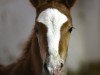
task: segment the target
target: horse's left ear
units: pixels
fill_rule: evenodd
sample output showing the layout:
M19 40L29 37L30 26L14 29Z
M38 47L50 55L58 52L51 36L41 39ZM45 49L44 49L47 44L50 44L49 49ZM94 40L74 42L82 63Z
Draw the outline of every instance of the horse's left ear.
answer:
M65 5L70 9L72 6L73 8L74 3L75 5L76 0L54 0L62 3Z
M66 2L69 8L73 7L74 3L75 5L76 0L66 0Z
M71 6L72 8L74 4L75 4L76 0L61 0L70 10Z

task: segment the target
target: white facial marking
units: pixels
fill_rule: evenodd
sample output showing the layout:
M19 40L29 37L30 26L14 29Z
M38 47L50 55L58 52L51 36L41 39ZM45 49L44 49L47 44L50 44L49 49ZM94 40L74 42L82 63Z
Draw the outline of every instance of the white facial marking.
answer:
M59 60L60 58L58 50L60 49L58 49L59 47L60 35L60 31L61 27L68 19L65 15L56 9L52 8L49 8L41 12L37 20L37 21L42 23L48 28L47 35L48 46L49 54L51 55L50 58L50 59L53 64L54 60L56 62L55 63L60 61L56 61L55 60ZM54 57L59 57L57 58L52 58Z

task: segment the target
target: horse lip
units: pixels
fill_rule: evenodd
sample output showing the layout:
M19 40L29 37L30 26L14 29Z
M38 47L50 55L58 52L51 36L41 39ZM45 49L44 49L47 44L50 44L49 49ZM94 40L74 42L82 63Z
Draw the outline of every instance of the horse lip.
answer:
M43 75L62 75L62 68L54 69L50 72L47 68L44 67L45 74Z
M46 75L62 75L62 68L54 68L56 69L48 70L47 68L46 72L49 74Z
M54 72L52 73L49 74L51 75L62 75L62 71L57 69L52 71Z

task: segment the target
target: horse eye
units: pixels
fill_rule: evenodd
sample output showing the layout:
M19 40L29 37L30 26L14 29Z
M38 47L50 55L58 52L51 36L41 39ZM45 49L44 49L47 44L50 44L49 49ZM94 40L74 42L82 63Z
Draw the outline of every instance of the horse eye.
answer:
M39 31L39 30L36 26L35 28L35 32L38 33Z
M71 33L74 27L72 27L67 31Z

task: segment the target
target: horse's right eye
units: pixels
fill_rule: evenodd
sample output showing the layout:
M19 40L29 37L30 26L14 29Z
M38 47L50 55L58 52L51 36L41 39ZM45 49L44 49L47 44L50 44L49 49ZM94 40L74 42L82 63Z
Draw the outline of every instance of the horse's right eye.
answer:
M39 30L36 26L35 28L35 32L38 33L39 31Z

